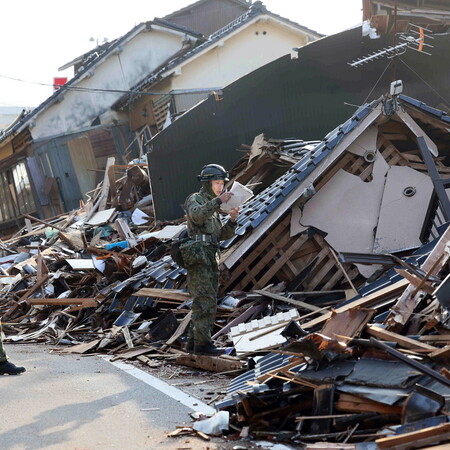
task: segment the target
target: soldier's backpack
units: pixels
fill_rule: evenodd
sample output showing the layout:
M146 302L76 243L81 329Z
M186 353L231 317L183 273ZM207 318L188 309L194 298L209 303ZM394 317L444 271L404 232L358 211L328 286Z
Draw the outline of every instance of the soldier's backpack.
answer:
M185 268L185 265L183 259L182 253L180 247L181 245L189 240L187 230L184 230L177 239L172 242L170 250L170 255L173 261L180 267Z

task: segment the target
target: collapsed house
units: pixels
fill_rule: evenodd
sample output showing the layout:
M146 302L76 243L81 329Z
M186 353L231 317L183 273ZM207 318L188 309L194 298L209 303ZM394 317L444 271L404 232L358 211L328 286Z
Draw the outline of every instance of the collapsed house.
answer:
M233 350L231 355L213 357L185 354L183 344L190 317L190 298L185 285L186 270L171 261L168 244L184 230L183 219L149 228L150 219L135 205L149 192L135 188L134 206L123 212L120 199L122 191L130 192L128 179L139 185L143 171L140 165L128 168L126 178L115 181L108 173L86 206L48 222L40 221L3 242L0 312L5 322L6 340L18 342L50 342L62 346L61 352L85 353L106 352L118 359L137 360L149 366L158 357L186 366L221 372L241 373L231 381L227 395L215 403L218 411L228 416L228 434L285 441L300 444L323 441L350 448L370 448L374 441L381 448L389 448L401 441L411 448L449 440L448 397L450 393L448 313L449 258L448 197L443 195L448 169L449 115L412 98L395 94L362 106L349 119L319 142L294 139L266 139L259 135L232 173L233 179L253 186L256 195L242 207L236 236L222 244L222 283L214 339Z
M306 153L282 176L242 209L238 221L237 236L223 244L222 262L225 271L223 291L259 289L270 283L286 282L290 290L328 290L341 286L351 287L350 282L357 284L373 275L377 268L358 265L345 269L336 262L335 252L370 253L400 253L415 249L437 236L436 229L447 219L438 203L426 163L417 141L417 137L423 137L429 152L433 153L437 172L444 179L449 172L448 161L449 115L402 95L398 98L383 98L361 107L350 119L330 133L311 151Z

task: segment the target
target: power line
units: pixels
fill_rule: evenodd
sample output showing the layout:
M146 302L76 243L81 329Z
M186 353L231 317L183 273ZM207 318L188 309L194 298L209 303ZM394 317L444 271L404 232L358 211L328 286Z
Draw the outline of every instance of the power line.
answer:
M5 76L0 74L0 78L3 78L19 82L43 86L48 87L58 87L59 89L77 91L81 92L100 93L125 94L148 95L154 96L163 95L178 95L193 94L203 92L208 92L212 93L216 91L216 89L206 88L201 88L188 90L180 92L165 92L145 91L129 90L113 89L91 88L82 87L78 86L62 85L62 86L53 84L36 82L29 81L11 77Z
M442 100L448 105L450 102L445 98L435 89L425 80L411 67L406 63L403 59L399 58L400 62L401 62L410 70L426 85Z

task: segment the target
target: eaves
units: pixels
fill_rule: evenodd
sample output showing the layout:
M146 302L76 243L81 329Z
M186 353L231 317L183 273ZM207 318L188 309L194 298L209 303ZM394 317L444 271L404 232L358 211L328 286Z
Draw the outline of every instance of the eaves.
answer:
M207 41L203 43L179 57L172 60L164 67L159 70L152 73L145 79L132 88L133 91L141 91L147 89L160 80L176 74L185 66L189 64L215 48L222 46L225 42L252 25L260 21L268 21L298 33L312 35L317 38L324 36L287 19L267 11L265 14L253 14L247 13L248 17L228 28L222 33L214 33ZM120 108L127 105L132 97L125 95L115 104Z
M136 26L122 37L117 39L108 49L88 64L63 86L54 93L42 103L28 114L14 127L6 134L0 136L0 144L8 135L24 130L30 123L31 119L44 112L55 103L63 100L65 92L76 86L80 82L86 78L92 76L92 69L102 63L110 56L122 51L121 46L133 39L135 36L144 31L158 30L159 31L168 31L181 37L189 34L196 38L202 37L199 33L184 27L173 24L161 19L157 19L152 22L144 22Z
M175 11L164 17L166 19L170 19L170 18L178 16L202 4L207 2L207 0L199 0L182 8L176 11ZM231 0L235 3L240 6L249 7L251 6L251 3L249 3L244 0Z

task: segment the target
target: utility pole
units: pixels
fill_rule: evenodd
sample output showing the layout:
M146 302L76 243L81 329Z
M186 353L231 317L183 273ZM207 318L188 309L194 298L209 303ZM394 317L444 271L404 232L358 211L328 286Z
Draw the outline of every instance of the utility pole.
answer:
M397 0L395 0L394 5L394 16L393 21L394 19L393 28L393 33L392 46L395 48L397 44ZM397 79L397 54L395 54L395 55L392 62L392 80L390 81L396 81Z

